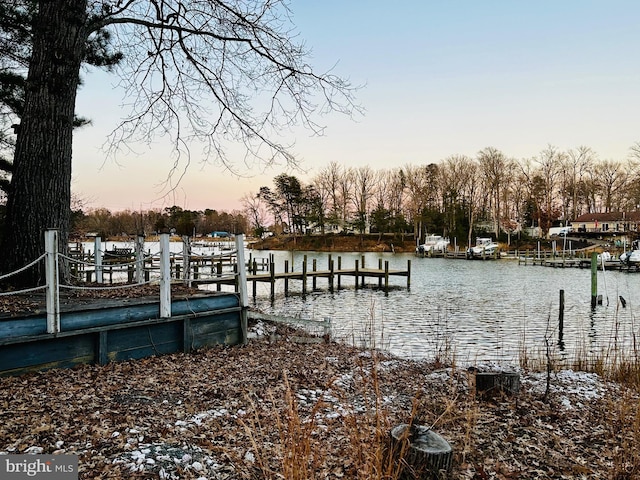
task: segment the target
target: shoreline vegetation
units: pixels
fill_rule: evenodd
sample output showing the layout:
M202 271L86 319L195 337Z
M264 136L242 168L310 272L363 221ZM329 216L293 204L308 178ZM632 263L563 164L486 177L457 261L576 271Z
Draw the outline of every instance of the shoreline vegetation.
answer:
M469 370L448 358L419 361L397 358L372 348L361 348L308 336L307 341L301 341L301 331L260 321L251 325L251 340L246 346L218 347L187 354L176 354L97 366L85 365L70 370L56 369L22 376L0 378L0 455L30 453L79 455L80 479L132 478L188 479L395 479L416 477L402 475L402 457L389 449L389 430L405 422L428 426L454 448L452 472L435 478L462 479L640 479L640 422L638 385L612 382L604 368L601 374L562 369L548 358L513 367L521 376L519 394L477 397ZM479 371L496 369L495 365L477 364Z
M364 235L355 234L351 235L330 235L308 235L300 236L284 235L274 236L250 242L251 248L259 250L289 250L335 252L386 252L411 253L415 251L416 244L413 235L399 236L370 234Z
M264 238L245 237L250 249L258 250L307 251L329 252L415 253L417 244L414 234L380 234L376 233L362 234L329 234L298 235L284 234L276 235ZM562 248L562 242L557 238L549 239L520 239L513 238L510 245L505 242L499 242L501 251L526 250L534 251L540 248L544 250L551 250L555 244L556 248ZM615 248L604 241L574 238L570 240L573 250L588 249L594 249L599 252L605 250L616 252L621 249ZM234 237L209 237L201 236L191 240L195 242L228 245L233 249ZM134 237L115 236L109 236L106 241L115 242L132 242ZM462 252L467 248L466 239L458 241L458 247ZM76 238L69 243L91 241L91 238ZM145 241L157 241L159 237L152 235L146 237ZM180 236L174 235L170 239L173 243L182 241ZM453 241L449 248L453 249Z

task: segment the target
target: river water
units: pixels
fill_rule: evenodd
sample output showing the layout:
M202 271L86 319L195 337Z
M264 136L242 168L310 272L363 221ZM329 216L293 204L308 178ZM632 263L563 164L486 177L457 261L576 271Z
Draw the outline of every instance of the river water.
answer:
M268 284L258 284L257 296L251 305L266 312L310 319L332 318L332 333L361 345L377 346L407 358L433 358L438 355L453 355L463 363L481 361L516 362L523 351L540 358L545 355L547 343L555 353L566 357L633 347L635 327L635 307L640 304L640 273L609 271L598 273L598 293L603 296L603 304L591 311L591 275L589 269L544 267L518 265L517 260L475 261L434 258L419 258L409 254L388 254L366 253L365 262L368 267L377 266L379 257L389 262L390 269L407 269L407 261L411 259L411 288L406 289L406 277L392 277L390 283L394 286L387 295L377 287L377 280L371 278L367 289L355 289L353 277L342 277L342 290L330 294L326 280L318 279L316 291L302 296L300 282L290 281L290 293L286 298L281 287L272 303ZM276 271L282 271L285 258L299 272L305 253L310 263L315 257L319 270L327 268L328 254L313 252L269 252L274 254ZM561 343L558 330L560 289L565 291L564 329ZM361 254L341 255L343 267L352 267ZM257 251L251 253L257 257L268 255ZM625 299L626 307L622 308L621 296Z
M411 260L411 286L408 290L406 277L391 277L389 294L377 288L377 279L368 279L365 288L356 290L353 277L342 277L340 290L329 292L327 279L317 279L317 289L303 295L301 281L289 281L289 295L285 296L283 280L276 281L276 295L272 302L269 283L258 283L255 299L249 285L250 305L266 313L317 320L329 317L332 322L332 335L360 346L380 347L402 357L432 359L437 356L454 357L462 363L485 361L516 363L524 350L531 356L543 358L548 343L553 353L568 358L618 349L629 352L635 346L636 310L640 304L640 273L610 271L598 273L598 292L603 298L603 304L591 310L591 275L589 269L524 266L511 259L477 261L417 257L411 254L373 253L333 253L332 257L337 269L337 258L341 256L343 268L350 268L364 255L366 267L377 267L379 259L389 262L390 269L405 270ZM327 269L329 254L320 252L248 251L257 260L273 254L276 272L283 272L286 259L296 272L300 271L306 254L309 272L314 258L319 270ZM564 331L560 343L558 326L560 289L565 291ZM177 254L182 250L181 242L171 242L171 251ZM159 250L158 243L148 243L145 247L152 254ZM192 253L212 255L211 249L201 251L195 246ZM110 242L102 246L106 250L114 246L134 246ZM91 252L93 244L85 244L86 249ZM627 307L622 306L620 296L624 298ZM310 279L306 288L311 289Z

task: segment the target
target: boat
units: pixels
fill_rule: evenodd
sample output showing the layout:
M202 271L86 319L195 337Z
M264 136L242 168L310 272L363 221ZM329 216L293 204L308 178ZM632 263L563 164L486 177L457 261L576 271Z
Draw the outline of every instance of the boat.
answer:
M600 263L607 262L612 260L612 256L610 252L606 251L603 252L597 255L597 259L598 263Z
M499 250L499 244L490 238L486 238L478 237L476 240L476 245L467 249L467 258L471 259L474 258L481 258L495 255Z
M626 265L634 265L640 263L640 241L635 239L632 243L632 249L621 254L619 257L620 262Z
M447 251L448 246L450 243L449 238L443 237L439 235L427 235L424 242L416 247L416 253L423 254L431 252L436 252L443 253Z

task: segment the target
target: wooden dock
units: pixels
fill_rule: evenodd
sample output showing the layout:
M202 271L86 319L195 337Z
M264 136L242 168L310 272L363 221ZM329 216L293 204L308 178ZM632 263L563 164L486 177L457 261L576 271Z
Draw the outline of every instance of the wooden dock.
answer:
M519 265L530 266L540 266L556 268L576 268L591 269L591 259L583 257L532 256L519 256L518 261ZM640 271L640 264L634 264L628 265L616 260L604 261L604 270L613 270L629 272L636 272ZM602 269L602 263L598 261L598 268Z
M306 254L302 263L302 271L289 271L289 260L284 260L284 271L276 272L275 263L271 257L268 265L260 268L268 270L263 273L258 273L258 259L249 260L249 273L247 277L247 283L252 283L252 292L254 299L257 294L257 283L266 283L270 284L271 297L274 298L276 282L284 281L284 294L289 295L289 281L298 281L302 283L302 294L306 294L310 283L312 290L317 290L317 279L326 279L330 291L342 288L342 277L355 277L355 289L365 288L367 279L374 279L377 283L377 287L388 293L390 277L405 277L407 281L407 288L410 288L411 260L408 260L406 270L389 269L389 262L379 259L377 268L366 268L364 256L354 262L354 268L344 268L342 264L342 258L338 256L337 265L331 255L329 255L327 269L318 270L317 259L312 260L310 269ZM195 285L210 284L215 284L219 291L222 284L233 285L236 280L236 275L221 275L216 277L206 278L195 278L190 282Z
M158 298L108 299L96 299L79 303L70 298L60 313L61 331L55 334L47 333L47 314L44 309L15 316L6 314L0 315L0 376L21 374L45 369L68 367L89 363L102 365L111 362L176 352L189 352L204 347L216 345L235 345L243 342L242 311L238 296L233 293L208 293L195 296L174 298L171 305L171 317L161 318Z

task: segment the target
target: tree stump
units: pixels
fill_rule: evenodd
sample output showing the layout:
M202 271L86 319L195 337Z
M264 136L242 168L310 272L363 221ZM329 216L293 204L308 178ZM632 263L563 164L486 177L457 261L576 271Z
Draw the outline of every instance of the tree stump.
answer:
M428 427L416 425L401 424L391 429L391 442L393 459L400 464L400 479L439 479L444 478L451 472L453 453L452 449L447 441Z
M499 394L515 395L519 392L520 386L520 377L519 373L513 372L476 372L474 376L476 396L485 397L490 397Z

